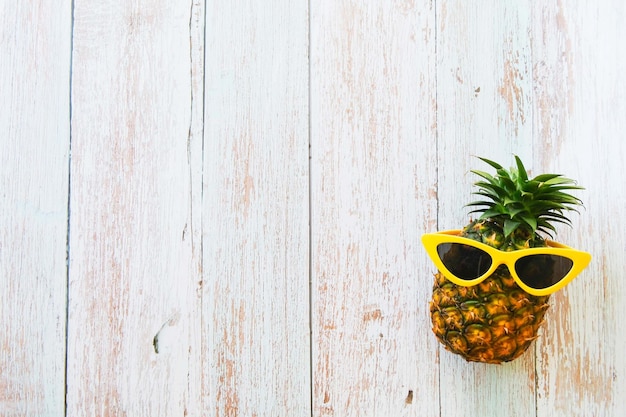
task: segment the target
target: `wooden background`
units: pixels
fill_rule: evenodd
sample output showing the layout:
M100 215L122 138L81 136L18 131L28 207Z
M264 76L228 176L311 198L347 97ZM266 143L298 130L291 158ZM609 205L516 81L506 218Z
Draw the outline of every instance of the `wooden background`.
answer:
M431 0L359 1L44 0L0 1L0 416L282 416L556 417L621 415L626 397L626 340L622 323L625 303L626 185L624 178L626 115L626 3L621 0L552 2ZM555 295L539 340L521 359L499 366L467 363L441 348L431 333L427 311L434 271L419 241L423 232L459 227L467 223L473 168L484 168L472 155L482 155L510 166L519 154L533 173L557 172L580 181L585 209L573 217L574 228L560 228L559 240L593 254L591 266L565 289Z

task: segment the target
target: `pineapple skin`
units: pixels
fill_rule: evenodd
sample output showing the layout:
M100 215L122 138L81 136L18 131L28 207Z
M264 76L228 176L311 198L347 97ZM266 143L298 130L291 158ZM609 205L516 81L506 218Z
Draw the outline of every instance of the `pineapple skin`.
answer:
M503 265L497 268L495 272L479 284L471 287L458 286L444 277L439 271L435 275L430 311L433 332L447 350L460 355L468 361L497 364L514 360L525 352L538 336L538 332L549 304L549 296L533 296L522 290L511 276L507 267ZM515 236L511 239L503 239L501 230L497 224L486 220L471 221L463 230L460 235L506 251L546 245L541 241L536 241L524 235Z

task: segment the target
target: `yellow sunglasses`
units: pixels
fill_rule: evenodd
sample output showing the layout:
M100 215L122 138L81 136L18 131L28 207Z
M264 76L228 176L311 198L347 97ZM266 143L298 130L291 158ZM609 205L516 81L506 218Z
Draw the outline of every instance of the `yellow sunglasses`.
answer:
M467 238L459 236L460 230L451 230L435 233L430 233L422 235L422 242L428 254L440 272L448 279L457 285L466 286L472 286L478 284L489 276L502 264L507 266L511 275L521 288L529 294L540 296L551 294L567 285L589 264L591 257L589 253L577 250L553 241L546 240L547 247L525 249L508 252L501 251L483 243Z

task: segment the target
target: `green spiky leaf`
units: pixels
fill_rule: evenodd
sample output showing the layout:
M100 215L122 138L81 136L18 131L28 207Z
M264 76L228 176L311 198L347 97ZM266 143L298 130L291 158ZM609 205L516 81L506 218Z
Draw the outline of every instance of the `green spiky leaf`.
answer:
M520 158L516 155L515 157L518 173L518 175L522 183L524 183L528 181L528 177L527 172Z
M473 208L469 213L481 213L479 220L487 220L497 225L507 238L517 234L521 236L534 236L538 231L552 236L556 231L554 224L564 224L571 225L570 220L563 214L568 211L576 211L577 206L582 206L582 202L578 197L572 196L570 191L585 190L574 181L559 174L546 173L530 178L522 161L518 156L514 156L516 165L508 171L498 163L483 157L477 157L496 171L495 175L481 170L470 170L481 179L474 183L478 190L472 194L481 198L466 205Z
M517 221L511 220L505 220L504 223L503 232L504 230L504 236L507 237L511 235L520 225L521 223Z

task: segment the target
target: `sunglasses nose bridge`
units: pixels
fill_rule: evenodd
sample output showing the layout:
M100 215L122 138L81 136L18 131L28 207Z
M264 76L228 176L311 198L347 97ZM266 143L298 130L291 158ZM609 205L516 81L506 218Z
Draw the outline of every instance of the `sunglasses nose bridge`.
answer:
M492 267L494 271L498 268L503 265L508 269L509 273L511 276L515 276L516 273L515 268L515 261L514 259L510 259L502 258L496 259L492 256L491 256L493 264Z

